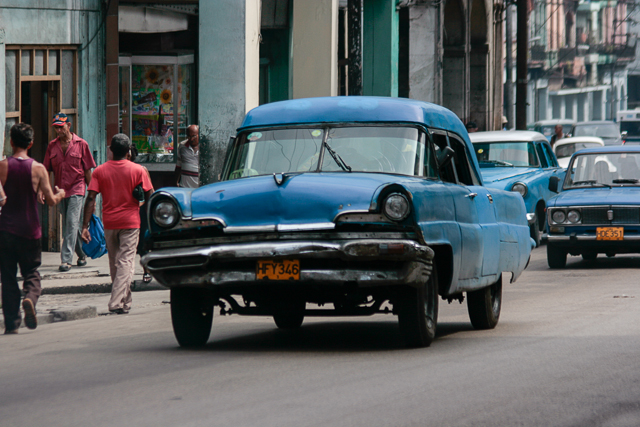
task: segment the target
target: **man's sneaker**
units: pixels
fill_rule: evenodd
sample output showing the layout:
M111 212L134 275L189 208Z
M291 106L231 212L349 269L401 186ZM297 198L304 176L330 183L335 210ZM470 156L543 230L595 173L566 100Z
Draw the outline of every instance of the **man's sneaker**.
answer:
M71 265L67 263L64 263L59 266L59 271L65 272L70 270L71 266Z
M26 298L22 301L22 305L24 312L24 321L27 328L32 329L36 329L37 325L37 320L35 308L33 303L30 299Z
M125 308L116 308L118 309L108 310L112 313L120 315L121 314L128 314L129 312L130 311L123 309Z
M5 329L5 330L4 334L7 335L14 334L18 334L18 329Z
M82 267L87 265L86 257L82 257L84 258L78 258L77 262L77 266Z

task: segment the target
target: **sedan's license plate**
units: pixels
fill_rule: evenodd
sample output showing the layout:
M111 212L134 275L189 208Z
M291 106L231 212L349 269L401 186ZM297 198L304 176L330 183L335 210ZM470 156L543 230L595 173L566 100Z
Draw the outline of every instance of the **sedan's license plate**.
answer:
M596 232L596 240L624 240L624 227L597 227Z
M258 260L256 274L258 280L300 280L300 264L299 260Z

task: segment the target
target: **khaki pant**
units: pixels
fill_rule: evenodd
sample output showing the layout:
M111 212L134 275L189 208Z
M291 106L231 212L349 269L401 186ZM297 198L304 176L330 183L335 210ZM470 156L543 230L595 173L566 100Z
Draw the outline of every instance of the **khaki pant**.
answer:
M105 238L108 251L110 272L112 283L112 287L111 298L108 305L109 310L123 309L128 311L131 307L132 298L130 289L133 276L135 258L139 235L139 229L105 229Z

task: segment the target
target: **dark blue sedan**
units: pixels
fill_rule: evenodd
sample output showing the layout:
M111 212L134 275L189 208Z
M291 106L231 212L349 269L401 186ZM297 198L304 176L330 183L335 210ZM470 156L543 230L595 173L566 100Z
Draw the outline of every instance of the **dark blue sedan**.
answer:
M600 253L610 256L620 253L640 253L640 146L609 146L599 148L585 149L575 153L572 158L562 188L562 192L550 200L548 209L549 237L547 248L547 259L550 268L562 268L566 266L567 255L581 256L586 260L595 260ZM550 183L552 191L560 184L559 180L555 180Z

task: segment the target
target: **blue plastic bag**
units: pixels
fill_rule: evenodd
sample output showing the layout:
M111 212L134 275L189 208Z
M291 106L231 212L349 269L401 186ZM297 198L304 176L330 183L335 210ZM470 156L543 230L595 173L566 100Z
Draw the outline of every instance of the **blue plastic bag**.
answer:
M89 231L91 239L89 243L82 242L82 249L86 255L93 259L99 258L107 253L106 241L102 221L93 213L89 225Z

